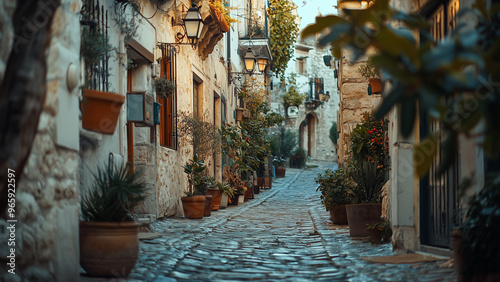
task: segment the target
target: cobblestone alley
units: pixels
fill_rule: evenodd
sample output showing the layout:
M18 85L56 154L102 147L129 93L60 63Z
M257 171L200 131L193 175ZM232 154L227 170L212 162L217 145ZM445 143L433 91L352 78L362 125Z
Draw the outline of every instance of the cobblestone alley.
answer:
M332 225L329 219L329 215L321 205L314 179L322 169L333 168L334 164L319 164L318 168L306 169L287 169L287 177L274 181L273 188L262 191L254 199L237 206L230 206L226 209L213 212L211 217L200 220L190 220L182 218L167 218L156 222L154 226L160 237L141 241L139 260L129 277L121 281L237 281L245 280L284 281L455 281L453 268L441 267L447 261L407 264L378 264L361 260L361 257L393 255L391 244L372 245L366 240L354 240L349 237L348 230L344 227ZM116 281L116 279L98 279L82 276L82 281Z

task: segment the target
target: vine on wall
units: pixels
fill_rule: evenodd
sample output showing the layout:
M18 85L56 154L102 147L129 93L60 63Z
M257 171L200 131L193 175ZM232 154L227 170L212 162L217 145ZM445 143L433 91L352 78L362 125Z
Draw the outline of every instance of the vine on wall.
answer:
M270 0L270 5L268 9L268 12L270 20L270 35L271 51L273 58L273 71L279 76L284 74L287 65L293 54L295 45L297 38L299 27L296 21L296 16L292 12L295 7L289 0Z

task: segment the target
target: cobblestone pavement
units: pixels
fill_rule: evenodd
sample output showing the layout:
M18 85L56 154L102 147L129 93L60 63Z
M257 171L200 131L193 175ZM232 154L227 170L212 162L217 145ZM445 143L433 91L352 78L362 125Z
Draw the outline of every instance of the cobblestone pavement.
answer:
M347 229L331 224L328 214L320 202L314 179L322 169L335 168L335 164L320 164L317 168L301 170L297 169L287 169L287 177L273 181L273 188L264 190L253 199L237 206L230 206L226 209L212 212L212 216L199 220L190 220L182 218L166 218L155 223L154 228L163 235L157 238L141 241L139 260L127 279L99 279L82 276L82 281L240 281L245 280L284 281L455 281L455 275L452 268L440 268L444 261L409 264L376 264L359 259L366 256L394 255L391 244L372 245L367 241L350 239Z

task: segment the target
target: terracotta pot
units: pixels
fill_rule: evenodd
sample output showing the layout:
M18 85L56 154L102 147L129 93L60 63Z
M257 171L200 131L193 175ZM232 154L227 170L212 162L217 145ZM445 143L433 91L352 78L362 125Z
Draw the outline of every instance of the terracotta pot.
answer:
M123 95L107 92L85 89L82 91L83 101L81 102L82 120L82 127L85 129L104 134L113 134L115 130L122 106L126 97Z
M139 251L138 230L138 225L133 222L82 222L80 224L80 263L83 269L91 276L111 276L120 277L127 276L131 271L137 260Z
M354 204L346 205L346 209L348 221L349 226L350 236L355 237L363 237L370 236L366 225L380 221L381 213L381 203L375 203L373 204Z
M184 215L186 218L193 219L199 219L203 218L205 206L205 196L199 195L195 196L185 196L181 197L181 199L183 206Z
M214 189L210 188L209 190L208 188L208 194L211 195L212 195L212 210L215 211L219 210L221 202L222 194L223 196L223 191L218 189Z
M335 207L334 205L330 211L330 217L333 223L336 224L344 225L348 224L346 209L346 205L336 205Z
M227 209L228 203L229 198L227 194L223 193L221 197L220 205L220 209L225 209L226 207Z
M286 173L286 168L284 167L277 167L275 168L276 178L284 178Z
M374 244L378 244L381 243L382 239L382 232L380 230L376 229L369 229L370 242Z
M375 78L369 78L368 94L370 95L375 94L382 94L383 90L383 84L381 79Z
M205 199L204 212L203 216L205 217L209 217L211 216L212 204L213 199L212 195L205 195Z

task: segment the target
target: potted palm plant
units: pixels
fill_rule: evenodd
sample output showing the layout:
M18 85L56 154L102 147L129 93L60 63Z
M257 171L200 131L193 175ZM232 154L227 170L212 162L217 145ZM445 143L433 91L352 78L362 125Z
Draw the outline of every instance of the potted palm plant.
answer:
M196 153L193 158L184 166L184 171L188 176L188 190L185 194L185 196L181 197L182 204L185 217L191 219L198 219L203 218L205 213L206 191L206 187L204 179L203 173L206 168L206 166L204 162Z
M119 167L108 164L107 169L99 168L97 174L94 175L94 183L91 191L84 196L81 205L82 220L80 224L80 264L87 273L92 276L127 276L134 266L138 257L139 248L138 235L138 225L133 221L132 208L145 199L146 185L138 180L140 172L130 172L130 166Z
M369 236L369 233L366 227L367 225L378 221L381 215L381 191L385 181L385 172L377 169L377 164L374 162L363 160L365 161L352 161L350 167L350 174L356 185L351 194L356 204L352 204L346 205L346 209L349 226L350 236L357 237Z

